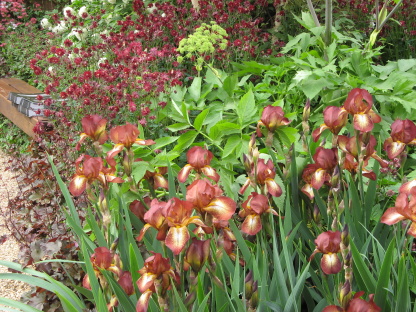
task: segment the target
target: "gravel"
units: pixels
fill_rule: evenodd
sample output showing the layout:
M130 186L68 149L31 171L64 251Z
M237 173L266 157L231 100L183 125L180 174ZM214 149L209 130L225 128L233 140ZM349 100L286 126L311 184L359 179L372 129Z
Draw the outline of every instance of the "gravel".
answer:
M9 198L13 198L16 194L18 190L18 186L14 178L14 173L10 171L6 171L5 169L8 165L9 157L0 151L0 208L3 213L6 211ZM22 282L10 280L0 280L0 297L4 297L10 299L19 300L22 294L30 290L30 286L27 284ZM4 243L0 244L0 260L13 261L18 259L19 248L19 244L14 240L12 236L8 236L7 240ZM2 213L0 216L0 238L4 235L10 235L10 233L5 225L5 221ZM0 266L0 273L8 272L7 268L3 266ZM0 311L2 310L0 306Z

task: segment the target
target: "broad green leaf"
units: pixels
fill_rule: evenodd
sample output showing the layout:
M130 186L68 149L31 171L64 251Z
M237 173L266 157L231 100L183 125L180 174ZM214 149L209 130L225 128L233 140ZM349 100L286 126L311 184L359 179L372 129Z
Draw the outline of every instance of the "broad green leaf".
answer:
M201 91L201 87L202 77L194 77L194 78L191 85L188 89L189 94L194 101L196 102L200 99Z
M235 88L238 82L238 78L236 74L234 74L229 76L224 80L223 87L224 91L225 90L230 97L232 97Z
M312 16L310 12L302 12L302 21L304 22L304 26L308 29L314 28L318 25L316 25Z
M206 73L205 80L206 82L215 86L222 87L222 81L220 80L221 72L220 70L212 68L208 68Z
M191 126L187 123L175 123L175 124L168 126L167 125L167 129L173 132L174 132L186 129L190 127Z
M237 124L225 121L220 121L212 127L211 128L209 132L209 135L211 139L216 140L220 138L225 135L235 134L236 133L240 133L241 131L241 127Z
M228 138L223 150L222 157L223 159L230 155L235 149L242 141L240 136L236 135L233 135Z
M291 127L285 126L281 126L283 127L278 127L276 130L277 135L278 135L282 142L286 147L289 147L298 140L296 140L296 135L298 131L297 129Z
M329 87L333 85L333 83L328 80L324 78L320 78L318 79L308 79L304 80L301 86L301 90L302 90L306 97L312 99L320 93L322 89Z
M172 106L175 110L184 120L185 121L187 121L187 119L183 113L182 108L181 110L182 106L180 108L179 106L172 98Z
M416 59L402 59L397 61L397 64L400 71L405 72L411 68L415 66L416 66Z
M138 182L143 178L147 170L152 171L153 171L153 169L149 164L148 162L144 161L136 161L138 162L133 162L132 167L132 175L135 181Z
M363 57L362 53L358 50L359 51L354 51L351 55L351 63L356 73L360 78L364 78L369 75L368 63Z
M337 41L333 41L327 48L326 50L328 61L329 64L333 59L335 55L335 53L337 46Z
M180 136L177 142L177 144L173 150L182 152L186 150L195 140L198 134L198 132L194 130L192 130L185 133Z
M171 151L167 153L164 150L163 153L160 153L155 156L150 162L152 166L157 167L161 167L166 166L166 163L171 161L179 157L180 156L180 152L178 151Z
M255 103L255 99L252 90L249 90L240 100L237 104L236 107L236 113L237 113L240 126L243 127L243 128L256 121L258 117L257 116L258 112Z
M185 121L189 124L191 124L189 116L189 109L188 105L184 102L182 102L181 109L182 115L185 119Z
M195 118L194 124L194 128L199 131L201 130L202 126L204 123L206 117L209 112L209 108L208 108L204 110Z
M155 140L156 144L152 145L152 149L155 150L170 144L176 141L179 137L177 136L165 136L167 137L162 137L158 139Z

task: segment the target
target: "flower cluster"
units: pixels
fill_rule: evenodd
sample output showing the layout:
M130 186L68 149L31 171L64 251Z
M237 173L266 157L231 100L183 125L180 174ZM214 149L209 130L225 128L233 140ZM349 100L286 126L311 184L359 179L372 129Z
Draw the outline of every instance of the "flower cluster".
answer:
M375 137L369 133L374 129L374 123L379 123L382 119L372 110L373 100L368 90L356 88L350 91L342 107L329 106L323 111L324 123L312 132L313 141L317 142L324 130L329 130L333 133L332 142L332 149L326 149L322 147L317 148L313 157L315 163L307 165L303 172L302 177L305 183L301 190L312 200L314 197L313 189L318 190L325 184L331 185L331 179L339 180L334 175L337 167L348 171L354 175L359 174L373 180L377 179L375 173L367 169L366 167L370 158L377 160L382 168L388 167L389 163L376 154L375 148L377 144ZM355 130L356 136L340 135L341 130L347 125L348 119L348 115L352 116L352 125ZM341 157L338 156L339 152L341 152Z
M115 156L125 149L127 155L131 154L131 148L134 143L143 146L155 144L154 140L145 140L137 138L140 133L136 126L128 123L123 126L118 126L111 129L108 136L106 132L106 126L107 120L98 115L88 115L82 119L83 132L77 145L78 150L87 137L92 139L96 151L99 155L103 152L101 146L109 137L115 145L107 154L105 160L109 167L104 166L104 160L100 157L92 157L88 155L83 155L78 158L76 162L76 172L69 185L69 189L74 196L79 196L96 180L100 182L101 186L104 190L108 189L108 183L120 183L124 182L121 178L116 176L116 165ZM132 165L128 163L127 167Z

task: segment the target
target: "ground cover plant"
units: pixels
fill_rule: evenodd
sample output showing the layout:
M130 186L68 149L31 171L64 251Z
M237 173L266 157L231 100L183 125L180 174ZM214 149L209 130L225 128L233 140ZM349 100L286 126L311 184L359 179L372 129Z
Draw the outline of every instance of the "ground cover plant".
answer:
M39 81L55 97L65 100L64 109L56 110L53 101L47 103L50 116L59 119L62 127L38 128L39 134L54 135L39 137L38 145L50 154L50 168L45 160L32 162L45 167L46 181L50 181L53 170L65 200L55 199L63 226L72 232L61 240L71 242L70 252L80 258L64 257L56 249L56 240L38 245L46 257L37 266L82 268L70 283L61 283L42 272L3 262L11 268L30 275L4 274L0 277L25 280L49 291L48 306L39 299L35 308L1 299L2 303L32 311L48 308L69 311L95 310L100 311L206 311L255 311L413 311L415 306L414 221L414 155L412 151L416 138L414 99L416 60L395 60L379 64L384 47L379 42L381 27L402 2L381 3L374 11L376 24L367 37L344 26L351 22L331 18L330 1L326 1L326 13L320 13L316 4L308 1L310 12L300 13L295 19L305 30L288 39L282 50L271 49L270 57L254 60L238 48L247 42L235 42L231 27L202 10L210 4L202 1L186 3L187 10L197 17L180 39L168 32L175 40L152 41L145 29L134 29L150 20L156 22L180 8L165 3L150 5L134 0L132 7L120 2L106 4L119 13L100 23L102 17L86 20L90 14L105 14L96 7L80 2L65 10L65 27L56 16L42 23L44 28L57 27L52 38L63 42L40 52L30 61ZM95 21L95 30L112 25L121 32L96 35L77 29ZM160 84L145 85L160 76ZM47 194L39 192L40 199L48 201ZM220 9L222 2L214 2L212 8ZM61 301L51 304L54 295ZM156 46L144 48L148 41ZM82 276L82 286L75 283ZM278 2L275 8L288 5ZM63 74L69 70L73 78Z

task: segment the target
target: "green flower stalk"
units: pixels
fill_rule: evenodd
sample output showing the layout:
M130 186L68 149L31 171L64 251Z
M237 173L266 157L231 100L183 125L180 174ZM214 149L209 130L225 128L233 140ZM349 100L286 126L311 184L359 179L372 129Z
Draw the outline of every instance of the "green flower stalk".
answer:
M154 282L155 287L157 295L158 303L161 311L169 312L169 304L166 292L166 290L162 284L162 281L158 279L157 278Z
M198 275L204 266L208 259L210 255L210 239L206 240L199 240L194 237L190 245L187 250L184 261L184 269L187 270L191 269L190 272L188 282L189 280L189 293L185 300L185 304L186 304L188 308L191 308L196 298L197 289L198 283Z
M350 243L350 236L349 232L348 225L345 225L341 233L341 240L340 247L344 265L345 279L344 285L341 290L340 295L340 301L345 310L352 297L351 287L353 278L352 257Z

